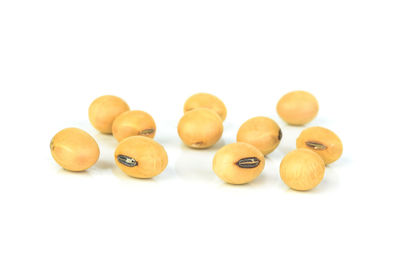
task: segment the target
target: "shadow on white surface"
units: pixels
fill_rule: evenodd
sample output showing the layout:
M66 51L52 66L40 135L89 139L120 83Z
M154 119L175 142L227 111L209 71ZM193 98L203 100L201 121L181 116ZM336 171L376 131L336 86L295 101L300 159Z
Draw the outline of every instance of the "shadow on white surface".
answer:
M103 170L101 171L105 170L108 170L112 169L115 165L116 164L112 161L111 160L99 159L99 160L93 167L94 169Z
M352 160L348 157L346 156L345 151L341 158L338 159L338 160L327 166L325 167L330 168L335 168L348 167L352 165L353 165L356 160Z
M179 178L185 181L196 182L200 182L207 183L214 182L217 178L212 169L212 163L213 157L216 151L217 150L224 145L224 141L219 141L218 143L209 149L193 149L188 147L183 144L181 146L181 151L180 155L177 159L175 165L175 170L178 177Z
M161 183L170 181L176 178L175 173L171 165L168 165L164 171L158 175L152 178L156 180L157 180L157 182Z
M90 173L90 169L89 169L82 171L77 172L75 171L70 171L60 167L56 172L61 175L79 176L86 177L92 177Z
M110 148L113 152L115 150L118 145L118 141L110 134L103 134L99 132L98 131L95 135L95 138L98 142L100 148L100 152L101 152L106 149L109 150Z
M256 179L251 182L252 183L247 184L247 186L254 187L265 187L265 186L270 180L269 181L269 177L270 176L266 175L265 169Z

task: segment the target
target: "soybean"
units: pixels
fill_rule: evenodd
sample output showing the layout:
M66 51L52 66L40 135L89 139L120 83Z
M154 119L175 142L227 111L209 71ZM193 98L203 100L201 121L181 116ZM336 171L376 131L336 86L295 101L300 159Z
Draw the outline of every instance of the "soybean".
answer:
M283 96L279 101L277 105L277 111L280 117L286 122L291 125L300 126L308 123L312 121L316 116L318 112L319 108L318 102L316 98L311 94L305 91L293 91Z
M221 118L223 122L224 121L227 115L227 110L225 104L217 97L211 94L205 93L199 93L192 96L187 99L184 105L184 113L185 113L194 109L201 108L208 108L215 111Z
M91 104L89 108L89 119L94 128L95 128L102 133L107 134L112 134L112 126L113 122L117 116L126 111L130 109L128 105L125 101L118 97L110 95L106 95L98 98L94 100Z
M221 138L223 131L223 124L221 119L216 112L210 109L204 108L198 108L185 113L178 123L178 133L181 139L186 145L190 147L199 149L211 147L213 145Z
M260 150L264 155L266 155L274 151L278 146L282 138L282 132L280 128L277 123L273 120L269 118L260 116L252 118L243 123L239 129L237 135L237 142L243 142L248 143L254 146Z
M83 171L89 168L96 163L99 157L100 153L99 147L96 141L86 132L80 129L76 128L66 128L57 133L52 139L50 144L50 148L52 156L57 163L62 167L67 170L76 172Z
M313 189L321 182L324 176L325 168L325 164L321 157L314 152L307 149L297 149L287 154L283 159L280 166L280 176L284 183L294 190L304 191Z

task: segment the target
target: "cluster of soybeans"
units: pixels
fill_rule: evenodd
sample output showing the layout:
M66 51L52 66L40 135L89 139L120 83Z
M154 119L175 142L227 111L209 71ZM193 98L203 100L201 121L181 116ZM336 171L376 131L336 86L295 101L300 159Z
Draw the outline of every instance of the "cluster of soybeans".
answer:
M112 134L119 142L114 155L117 166L128 175L137 178L151 178L163 172L168 163L168 157L164 147L153 139L156 133L156 125L151 115L143 111L131 110L126 102L119 97L107 95L98 98L89 106L89 118L92 125L100 132L106 134ZM224 181L231 184L244 184L252 181L259 176L265 166L265 156L274 151L279 145L283 136L281 129L275 121L267 117L253 117L243 123L237 133L237 142L226 145L217 151L213 160L213 169L216 175ZM280 166L280 176L284 183L294 190L310 190L317 186L323 179L326 165L338 160L342 154L343 148L342 142L336 134L324 127L311 127L306 129L301 133L296 142L297 149L287 154L283 159ZM184 114L177 125L178 133L182 141L188 146L195 149L205 149L211 147L221 138L223 131L223 123L227 114L227 110L223 102L215 96L207 93L199 93L188 98L184 105ZM50 147L53 158L63 168L70 171L84 171L96 163L99 157L100 151L97 142L86 132L77 128L68 128L59 132L53 137ZM277 105L277 112L284 121L291 125L300 126L308 123L316 117L319 109L318 100L311 94L304 91L295 91L286 94L279 101Z

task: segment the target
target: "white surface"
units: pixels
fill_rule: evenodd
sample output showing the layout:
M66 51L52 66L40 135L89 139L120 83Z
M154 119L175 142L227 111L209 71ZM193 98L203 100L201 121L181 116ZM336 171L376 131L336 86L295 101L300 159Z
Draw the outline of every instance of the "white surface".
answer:
M398 114L399 110L400 10L399 1L92 1L13 1L0 1L0 69L2 136L0 187L0 259L331 259L399 259L399 189L400 173L398 167L399 133ZM297 89L310 90L319 100L321 109L317 119L307 126L321 125L331 129L342 138L345 150L342 159L327 168L324 182L311 192L296 192L288 189L279 178L279 163L283 156L295 147L295 139L303 128L289 127L280 120L275 111L276 102L284 93ZM123 97L135 109L145 110L155 117L158 128L155 139L164 145L169 155L169 165L163 174L151 180L140 180L127 177L114 165L112 154L117 143L112 137L98 134L87 121L87 109L92 99L105 93ZM223 145L234 141L237 129L246 119L258 115L270 116L282 126L284 138L280 147L268 157L265 170L257 180L246 186L225 185L213 174L211 166L213 154ZM177 136L176 127L186 98L199 91L214 93L227 104L228 115L222 140L211 150L197 151L184 147ZM76 174L64 171L52 160L49 149L50 138L59 130L70 126L80 127L94 136L102 149L99 163L85 173Z

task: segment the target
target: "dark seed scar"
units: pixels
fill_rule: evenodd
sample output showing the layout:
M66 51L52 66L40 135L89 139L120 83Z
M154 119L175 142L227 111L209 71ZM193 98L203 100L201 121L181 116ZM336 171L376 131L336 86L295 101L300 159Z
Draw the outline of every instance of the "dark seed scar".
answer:
M281 129L280 130L279 128L278 139L280 142L283 136Z
M311 148L315 150L326 150L327 148L327 147L320 143L316 142L306 142L306 145Z
M124 155L118 155L117 158L120 163L128 167L134 167L138 165L138 162L134 159L128 156Z
M241 168L253 168L257 167L260 163L260 160L258 158L254 157L247 157L249 158L244 158L239 160L239 161L235 164Z
M139 135L149 135L153 133L154 133L155 130L153 129L145 129L141 131L140 130Z

